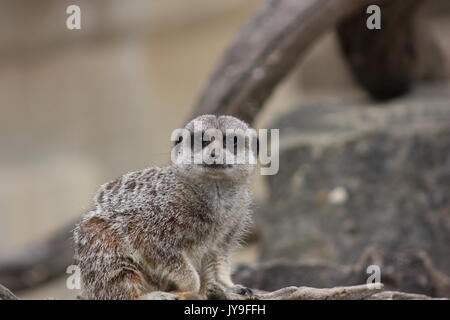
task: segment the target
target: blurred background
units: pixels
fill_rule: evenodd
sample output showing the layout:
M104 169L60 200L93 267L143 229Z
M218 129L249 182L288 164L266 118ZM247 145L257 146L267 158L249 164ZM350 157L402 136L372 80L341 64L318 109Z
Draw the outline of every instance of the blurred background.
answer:
M188 120L197 97L221 55L249 16L264 1L212 0L157 1L131 0L70 1L62 0L22 1L0 0L0 257L9 255L79 218L89 207L98 186L124 173L155 165L163 166L168 163L170 152L170 133ZM256 121L256 127L265 128L271 127L273 120L297 108L299 104L336 99L367 99L367 94L356 85L342 57L334 32L330 31L317 41L298 66L278 89ZM36 299L54 298L73 299L78 292L66 289L64 276L47 284L21 293L21 297ZM430 28L445 56L450 57L450 11L432 12ZM82 30L68 30L65 25L67 16L66 9L69 4L78 4L81 8ZM254 242L237 253L236 262L254 263L258 261L258 243ZM254 193L258 203L266 202L269 190L265 179L258 175L255 179Z

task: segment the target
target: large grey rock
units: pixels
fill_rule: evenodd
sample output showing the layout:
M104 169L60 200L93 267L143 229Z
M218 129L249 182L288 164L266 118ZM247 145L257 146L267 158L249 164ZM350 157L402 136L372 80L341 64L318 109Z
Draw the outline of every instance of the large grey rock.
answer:
M374 244L390 255L405 250L422 250L426 252L437 268L448 275L450 274L450 87L442 86L421 89L407 97L382 104L369 104L365 102L333 101L304 106L278 119L271 127L280 129L280 172L267 178L270 191L270 199L262 211L263 230L262 261L275 258L305 259L318 258L334 263L348 265L355 264L366 248Z

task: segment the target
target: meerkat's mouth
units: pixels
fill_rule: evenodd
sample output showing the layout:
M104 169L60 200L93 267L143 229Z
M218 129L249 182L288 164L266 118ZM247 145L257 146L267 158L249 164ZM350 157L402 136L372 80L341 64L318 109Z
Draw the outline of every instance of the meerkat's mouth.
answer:
M229 164L203 164L203 167L210 169L217 169L217 170L230 168L233 166Z

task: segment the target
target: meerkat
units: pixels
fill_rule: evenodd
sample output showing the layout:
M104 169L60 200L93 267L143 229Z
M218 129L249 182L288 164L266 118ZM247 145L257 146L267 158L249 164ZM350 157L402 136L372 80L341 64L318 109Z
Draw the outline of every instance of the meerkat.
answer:
M74 230L75 259L81 271L83 297L87 299L139 299L154 291L196 292L210 299L224 299L227 292L252 295L251 290L240 285L235 285L231 278L230 255L240 243L251 221L251 199L250 186L252 173L255 165L249 162L237 164L222 164L214 160L221 156L236 156L239 147L249 157L255 158L255 148L251 147L250 139L246 139L244 144L238 145L236 139L250 128L246 123L230 116L203 115L189 122L185 128L191 137L182 136L176 141L173 150L175 161L166 167L151 167L140 171L128 173L117 179L101 186L95 197L93 209L85 214ZM195 148L193 143L183 143L183 140L204 134L210 128L224 133L223 142L213 138L209 141L201 140L200 148ZM200 153L207 161L200 163L181 161ZM233 140L224 139L230 130L235 133ZM203 131L197 133L195 123L200 123ZM189 147L192 153L184 152Z

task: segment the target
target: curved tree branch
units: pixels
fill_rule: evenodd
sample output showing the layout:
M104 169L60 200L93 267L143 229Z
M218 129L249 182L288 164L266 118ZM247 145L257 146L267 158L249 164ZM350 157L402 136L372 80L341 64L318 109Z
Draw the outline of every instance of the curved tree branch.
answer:
M249 20L233 42L219 64L201 95L196 105L194 116L208 113L233 115L251 123L255 118L262 107L280 81L293 69L299 58L323 32L330 29L345 17L367 4L367 0L268 0Z
M254 295L249 297L231 293L226 294L226 300L445 300L445 298L433 298L425 295L408 293L393 291L382 291L382 284L377 288L372 288L365 284L361 285L336 287L332 288L325 288L321 289L309 287L294 287L296 286L287 287L271 292L267 292L258 290L254 290ZM155 291L141 298L147 300L201 300L206 299L202 296L194 293L186 292L174 293Z

